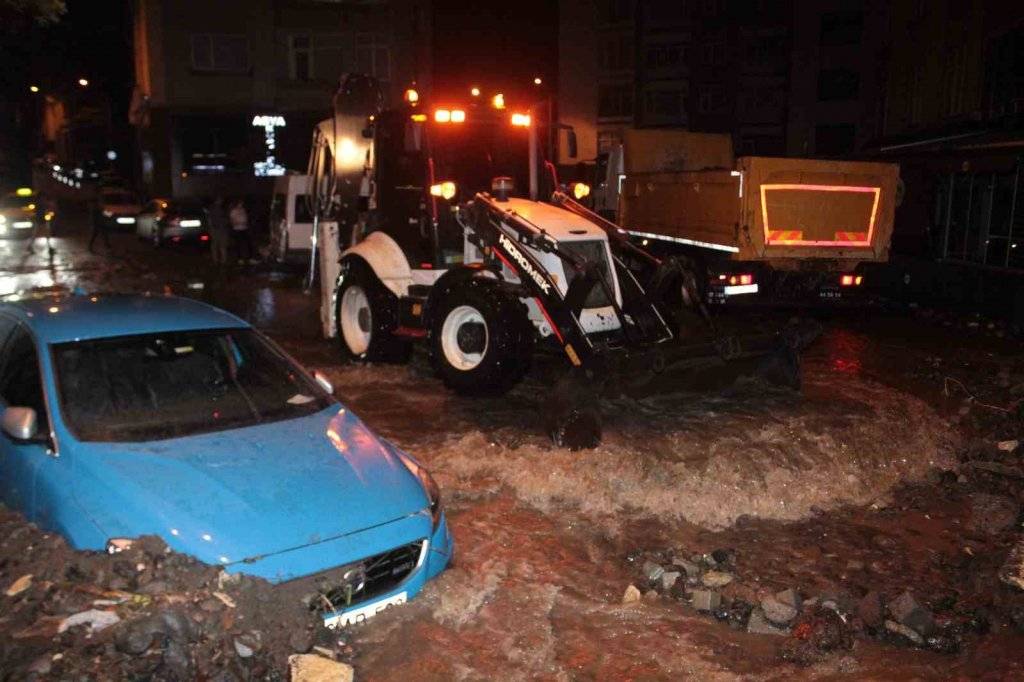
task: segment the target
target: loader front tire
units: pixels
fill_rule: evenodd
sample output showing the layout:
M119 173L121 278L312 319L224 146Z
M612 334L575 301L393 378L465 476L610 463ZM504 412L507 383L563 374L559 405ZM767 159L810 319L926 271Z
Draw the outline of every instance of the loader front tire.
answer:
M430 323L429 337L432 365L447 387L462 395L499 395L505 393L521 380L529 368L533 349L534 333L526 307L515 297L498 289L494 281L480 278L469 278L452 287L436 307Z
M351 261L343 265L343 277L336 296L336 312L337 336L342 356L357 362L384 362L401 363L408 361L411 351L411 343L407 340L394 336L393 332L397 326L397 298L385 288L369 267L359 261Z

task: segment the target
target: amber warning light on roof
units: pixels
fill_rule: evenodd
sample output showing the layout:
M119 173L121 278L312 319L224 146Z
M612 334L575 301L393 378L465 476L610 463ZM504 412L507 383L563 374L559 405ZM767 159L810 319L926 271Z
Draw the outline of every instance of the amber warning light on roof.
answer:
M877 219L881 188L860 186L796 184L761 184L760 189L765 246L803 246L870 247Z

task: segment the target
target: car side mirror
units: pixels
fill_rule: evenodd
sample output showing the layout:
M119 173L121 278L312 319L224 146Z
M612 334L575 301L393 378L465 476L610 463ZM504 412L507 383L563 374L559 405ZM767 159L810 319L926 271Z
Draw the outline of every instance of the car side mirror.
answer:
M4 432L12 438L19 441L28 441L35 438L38 430L37 415L33 408L25 407L9 407L4 410L0 424Z
M314 380L329 394L333 394L333 386L330 381L325 378L319 371L314 371L313 376Z

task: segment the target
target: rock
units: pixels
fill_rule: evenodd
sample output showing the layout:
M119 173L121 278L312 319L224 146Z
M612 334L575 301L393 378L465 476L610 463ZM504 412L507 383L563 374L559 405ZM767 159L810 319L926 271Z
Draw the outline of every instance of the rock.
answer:
M242 658L249 658L253 656L256 651L236 638L233 642L234 648L238 656Z
M924 643L924 638L913 629L902 624L891 620L886 620L884 624L886 630L891 633L917 646L922 646Z
M35 674L41 676L47 676L51 672L52 666L52 657L48 654L44 654L34 660L32 664L28 667L27 672L31 674Z
M88 625L91 632L99 632L121 621L121 619L115 612L93 609L74 614L64 619L60 624L58 628L58 633L62 633L73 627L81 625Z
M716 565L721 565L726 563L731 559L731 554L729 550L723 549L717 549L712 552L710 556L714 559Z
M156 580L146 584L139 589L140 593L148 595L158 595L166 593L168 589L167 583L161 580Z
M798 611L802 608L802 600L798 592L792 588L785 589L787 590L779 592L774 595L777 600L781 603L790 606Z
M354 670L350 665L332 660L313 654L295 654L288 657L288 662L291 682L354 682Z
M640 601L642 596L641 592L636 586L631 584L627 588L623 596L622 601L623 604L628 604Z
M662 566L650 561L644 563L642 570L648 582L653 583L660 579L665 570Z
M1020 590L1024 590L1024 541L1020 541L1012 548L998 574L1001 581L1005 584Z
M747 625L747 632L757 634L784 636L789 634L788 628L779 627L769 622L764 613L759 607L751 612Z
M33 574L27 574L20 577L9 586L5 592L6 597L13 597L23 592L31 587L33 578Z
M719 607L721 603L721 597L719 593L709 590L694 590L691 594L691 604L695 610L703 612L709 612L713 611Z
M661 575L660 586L662 590L668 592L673 587L680 577L681 573L677 571L666 571Z
M313 633L308 630L297 630L290 635L289 640L289 645L295 652L302 653L308 653L312 648L314 641Z
M729 626L735 630L745 630L753 610L753 605L741 599L733 599L728 610L728 618Z
M1020 510L1020 506L1015 500L1004 496L981 493L972 493L970 497L970 513L969 526L972 530L984 532L995 535L1016 525Z
M930 611L920 605L909 591L905 591L894 601L888 605L889 612L897 622L912 629L923 637L931 635L936 629L935 621Z
M699 578L702 571L698 564L685 560L677 560L674 567L682 570L688 578Z
M715 588L719 588L729 584L734 580L734 576L730 573L712 570L703 575L701 581L706 587Z
M1007 440L1001 441L997 443L997 447L1000 451L1007 452L1013 452L1018 448L1019 444L1019 440L1013 439L1015 440Z
M784 626L789 624L798 614L798 610L789 604L784 603L778 599L776 595L769 595L761 600L761 609L767 619L774 624Z
M173 673L175 679L185 680L193 679L192 670L192 660L186 643L173 639L168 641L164 649L162 658L163 664L167 669Z
M877 629L883 625L884 619L884 609L881 597L879 593L875 591L870 591L858 602L856 612L859 618L863 621L866 626Z

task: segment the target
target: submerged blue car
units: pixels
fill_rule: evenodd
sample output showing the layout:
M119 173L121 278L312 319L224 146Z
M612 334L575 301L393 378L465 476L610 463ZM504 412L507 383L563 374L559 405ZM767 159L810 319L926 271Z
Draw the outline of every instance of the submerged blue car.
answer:
M273 343L234 315L196 301L166 296L75 296L0 303L0 500L44 528L58 532L75 548L119 552L141 535L159 535L173 549L233 571L262 577L294 593L333 626L364 619L413 596L447 565L453 547L436 483L417 461L378 436L332 397L330 385L319 375L309 375Z

